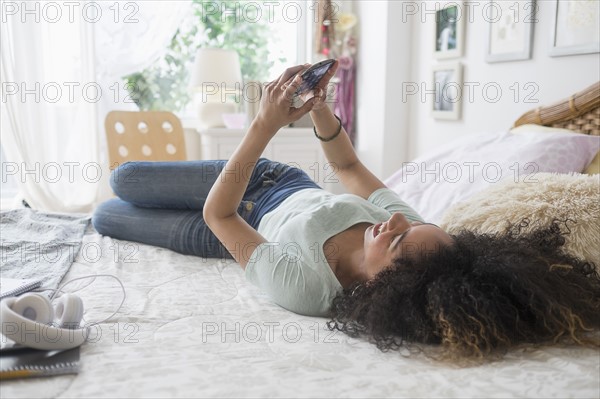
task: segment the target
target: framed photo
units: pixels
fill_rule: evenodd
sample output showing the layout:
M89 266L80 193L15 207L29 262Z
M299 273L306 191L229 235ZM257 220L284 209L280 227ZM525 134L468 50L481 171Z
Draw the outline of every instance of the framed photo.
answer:
M466 16L462 1L454 1L446 4L436 12L435 23L435 33L434 58L439 59L444 59L460 57L463 55L464 32L465 20Z
M549 56L565 56L570 55L596 53L600 52L600 13L597 1L591 0L554 0L554 19L552 27L552 39Z
M437 119L458 120L461 118L461 104L463 95L462 64L458 62L452 63L444 63L434 66L432 72L432 81L435 92L431 106L431 112L433 117Z
M490 63L531 59L533 32L533 25L536 21L536 7L535 0L522 0L514 1L490 0L490 6L487 10L494 10L495 15L488 15L487 18L489 25L487 33L486 48L486 62Z

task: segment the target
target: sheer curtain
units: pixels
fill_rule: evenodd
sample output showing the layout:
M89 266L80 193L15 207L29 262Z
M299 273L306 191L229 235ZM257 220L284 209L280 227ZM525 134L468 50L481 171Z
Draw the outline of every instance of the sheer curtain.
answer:
M191 4L189 0L183 1L92 2L97 13L81 13L86 2L79 2L70 19L68 10L63 10L62 18L53 21L43 14L36 20L36 15L17 13L3 16L0 33L1 47L0 58L2 97L2 118L1 141L7 158L2 166L3 175L11 174L18 178L20 195L34 208L49 211L74 212L89 212L101 201L110 196L108 181L108 163L105 148L103 121L107 112L113 109L136 109L135 104L127 101L125 86L121 76L143 69L160 57L176 30L179 23Z
M19 191L32 207L46 210L69 211L86 211L89 205L94 202L98 176L98 133L95 126L95 104L89 100L94 95L90 89L89 98L84 99L82 95L82 82L94 82L93 54L88 43L94 38L91 26L76 18L72 23L54 24L25 14L24 22L19 14L6 18L1 27L2 100L6 107L3 117L8 123L1 132L2 144L7 158L2 172L14 173L19 183Z

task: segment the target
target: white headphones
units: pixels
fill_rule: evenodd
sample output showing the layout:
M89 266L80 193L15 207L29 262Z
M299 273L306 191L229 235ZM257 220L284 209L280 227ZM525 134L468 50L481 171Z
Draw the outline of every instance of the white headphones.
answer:
M83 302L78 296L71 294L65 294L59 297L54 308L46 296L35 293L28 293L18 297L7 298L0 303L1 331L6 337L20 344L37 349L48 350L62 350L77 347L84 343L88 334L88 328L79 328L83 315Z
M126 293L122 282L116 277L112 275L95 275L76 278L67 282L57 289L50 299L44 295L36 293L29 293L16 297L5 298L0 303L0 317L1 331L3 335L19 344L36 349L47 350L64 350L74 348L83 344L89 336L89 326L81 326L84 310L83 303L80 297L71 293L66 293L54 300L53 297L66 285L74 281L87 278L110 277L118 281L123 291L123 299L117 310L110 316L103 321L107 320L117 313L125 301ZM51 300L55 302L54 307Z

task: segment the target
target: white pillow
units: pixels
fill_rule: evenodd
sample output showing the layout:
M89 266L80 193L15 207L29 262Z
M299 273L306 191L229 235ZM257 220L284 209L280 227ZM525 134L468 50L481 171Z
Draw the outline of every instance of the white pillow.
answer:
M535 179L535 173L548 172L563 173L582 172L600 149L600 137L574 133L563 129L552 129L551 133L544 129L529 128L528 130L523 129L517 134L506 132L487 133L468 136L434 150L429 153L414 160L403 164L403 168L385 181L386 185L396 192L426 220L436 223L440 222L443 214L449 207L498 182L504 178L511 177L516 181L524 175L531 175L529 179Z

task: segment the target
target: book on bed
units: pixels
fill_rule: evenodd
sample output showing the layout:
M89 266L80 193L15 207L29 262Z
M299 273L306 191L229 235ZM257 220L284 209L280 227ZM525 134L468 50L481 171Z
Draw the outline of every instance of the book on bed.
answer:
M40 377L69 374L75 374L79 372L79 360L80 356L79 347L67 350L56 350L50 351L40 350L19 346L0 349L0 380L4 380L21 378Z

